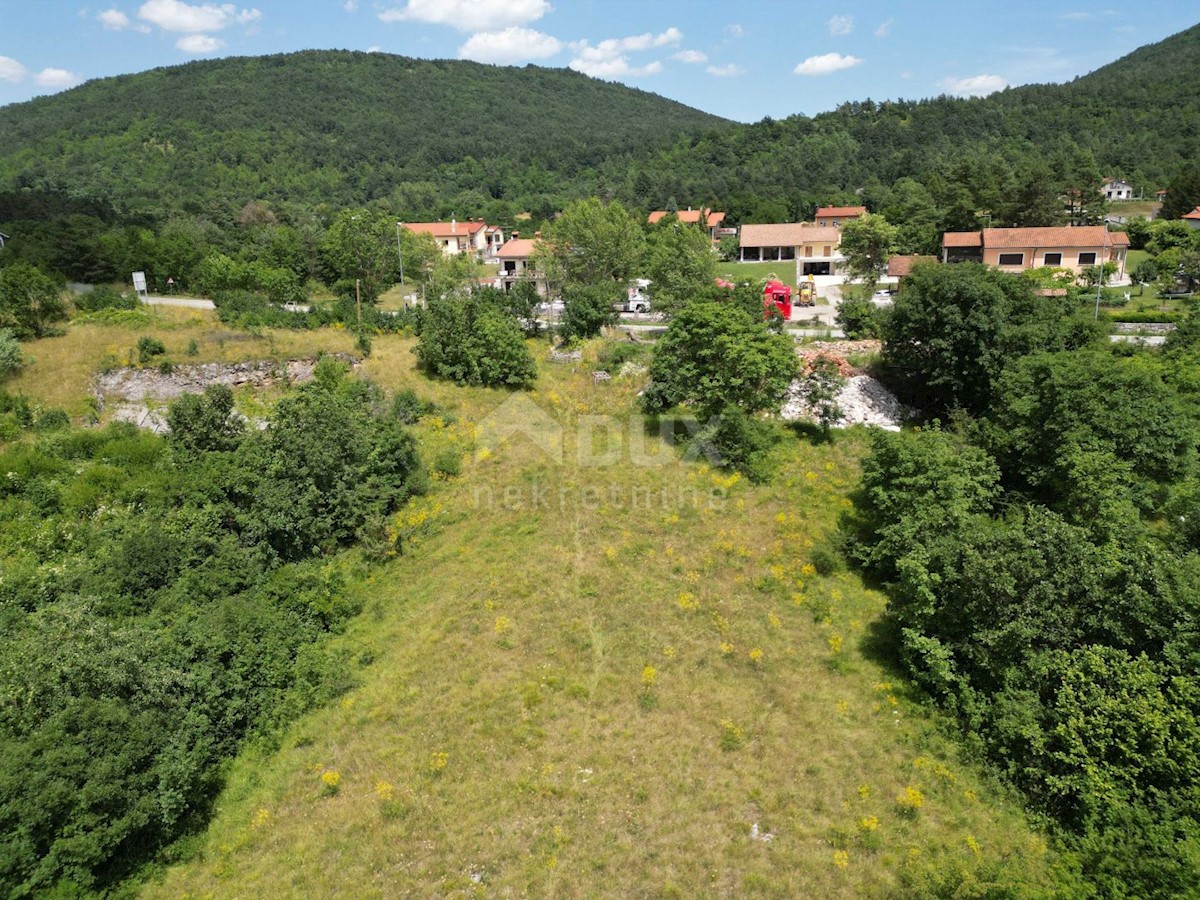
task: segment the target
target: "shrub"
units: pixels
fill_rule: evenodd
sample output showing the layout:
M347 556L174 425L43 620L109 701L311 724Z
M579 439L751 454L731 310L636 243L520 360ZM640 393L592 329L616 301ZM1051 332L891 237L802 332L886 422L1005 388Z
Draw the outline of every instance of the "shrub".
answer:
M392 412L396 419L403 424L409 425L416 424L421 417L431 414L437 410L437 405L431 401L423 400L411 389L402 389L394 395L392 403Z
M81 312L92 313L107 309L132 310L139 308L140 302L135 295L123 292L107 285L101 285L88 292L77 295L74 301L76 308Z
M731 404L723 408L719 414L709 418L692 438L693 445L716 464L737 470L756 483L764 483L770 480L772 473L767 456L780 438L778 428L772 423L751 417L738 407Z
M508 314L491 304L469 296L452 295L430 302L424 317L420 339L414 351L423 370L434 376L469 385L522 388L530 385L536 379L536 365L526 346L520 328Z
M162 341L149 336L142 336L137 343L137 347L139 362L143 364L147 363L156 356L162 355L166 353L166 348Z
M603 328L615 324L619 317L614 307L621 299L623 292L622 286L614 282L591 285L572 285L563 290L563 313L559 331L566 340L585 339L598 336Z
M871 299L855 295L843 299L838 308L836 320L848 339L856 340L880 337L883 311L875 306Z
M0 329L0 381L16 373L26 363L26 359L15 336L10 329Z

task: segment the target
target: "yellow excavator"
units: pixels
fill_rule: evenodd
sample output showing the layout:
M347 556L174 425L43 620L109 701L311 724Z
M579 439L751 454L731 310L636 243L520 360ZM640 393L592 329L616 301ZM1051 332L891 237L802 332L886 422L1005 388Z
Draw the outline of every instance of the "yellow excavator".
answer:
M797 305L802 306L816 306L815 280L811 274L804 277L798 284L798 296Z

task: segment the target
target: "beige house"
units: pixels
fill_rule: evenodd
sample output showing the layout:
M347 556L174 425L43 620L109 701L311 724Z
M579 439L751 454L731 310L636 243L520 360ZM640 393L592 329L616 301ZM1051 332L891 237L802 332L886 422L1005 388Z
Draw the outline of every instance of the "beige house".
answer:
M675 213L679 221L686 224L702 224L708 230L713 241L717 241L719 237L718 232L726 216L725 212L717 212L707 209L694 210L690 207L686 210L681 210ZM649 224L655 224L668 215L667 211L658 210L650 213L648 219Z
M1108 262L1117 264L1117 280L1124 279L1126 255L1129 247L1128 236L1122 232L1111 232L1104 226L1065 226L1060 227L990 228L975 232L947 232L943 238L943 262L979 261L1003 271L1015 272L1038 267L1064 268L1077 273L1090 266Z
M482 219L459 222L454 218L449 222L403 223L404 227L416 234L430 234L442 248L444 254L448 256L472 252L486 258L493 258L503 243L503 234L497 226L488 226Z
M536 241L532 239L522 239L515 237L505 243L496 253L500 268L497 284L502 290L509 291L515 283L531 279L540 296L548 296L548 284L544 275L534 270L530 260L534 252Z
M850 207L819 207L814 216L814 224L839 227L847 221L863 216L868 212L865 206L854 206Z
M839 275L838 268L845 261L839 250L841 234L837 227L808 223L787 223L783 224L750 224L741 226L739 257L742 262L767 261L797 261L798 276L811 275Z

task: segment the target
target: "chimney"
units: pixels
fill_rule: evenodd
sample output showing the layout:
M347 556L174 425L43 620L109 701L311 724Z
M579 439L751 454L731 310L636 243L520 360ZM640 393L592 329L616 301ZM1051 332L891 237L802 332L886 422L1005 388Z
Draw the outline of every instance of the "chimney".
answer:
M515 230L511 233L511 239L515 240L519 238L520 232Z
M456 235L457 231L457 224L456 219L452 218L451 223L451 233Z
M541 233L540 231L536 231L535 234L535 239L541 237Z

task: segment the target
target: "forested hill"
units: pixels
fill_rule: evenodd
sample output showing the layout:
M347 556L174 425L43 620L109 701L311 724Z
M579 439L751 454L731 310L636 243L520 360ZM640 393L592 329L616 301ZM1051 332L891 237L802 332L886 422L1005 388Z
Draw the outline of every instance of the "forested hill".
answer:
M542 220L572 199L597 193L642 208L713 203L730 212L730 222L787 220L810 215L815 204L860 198L895 220L919 224L927 233L914 247L936 242L937 229L978 227L981 211L997 222L1048 224L1060 213L1062 192L1094 192L1102 175L1128 178L1146 193L1166 185L1193 161L1200 141L1200 25L1065 84L1024 86L983 98L848 103L828 113L739 125L656 96L561 69L500 67L335 50L200 62L93 82L52 97L0 108L0 192L27 189L112 204L118 211L164 217L180 211L225 221L252 200L287 214L380 201L399 217L420 218L481 215L504 224L524 210Z
M858 100L814 117L797 116L738 126L683 141L642 169L641 188L655 195L674 195L681 203L708 196L720 198L735 217L781 215L780 202L792 216L838 192L858 192L872 207L887 207L889 190L899 178L916 178L934 191L952 184L934 201L946 208L960 201L953 192L964 189L963 208L992 209L996 200L989 193L1013 193L1024 184L1053 182L1056 188L1068 188L1072 179L1090 182L1102 175L1127 178L1146 191L1165 186L1185 165L1194 163L1200 140L1200 28L1200 24L1065 84L1028 85L980 99L937 98L923 102Z
M561 69L497 67L462 61L428 61L376 53L310 51L293 54L205 61L91 82L65 93L0 109L0 189L29 188L111 199L124 209L159 209L254 200L342 206L374 199L394 199L399 207L419 207L463 189L460 215L466 215L487 197L552 193L562 184L585 185L594 180L589 170L602 160L646 153L726 121L659 96Z

